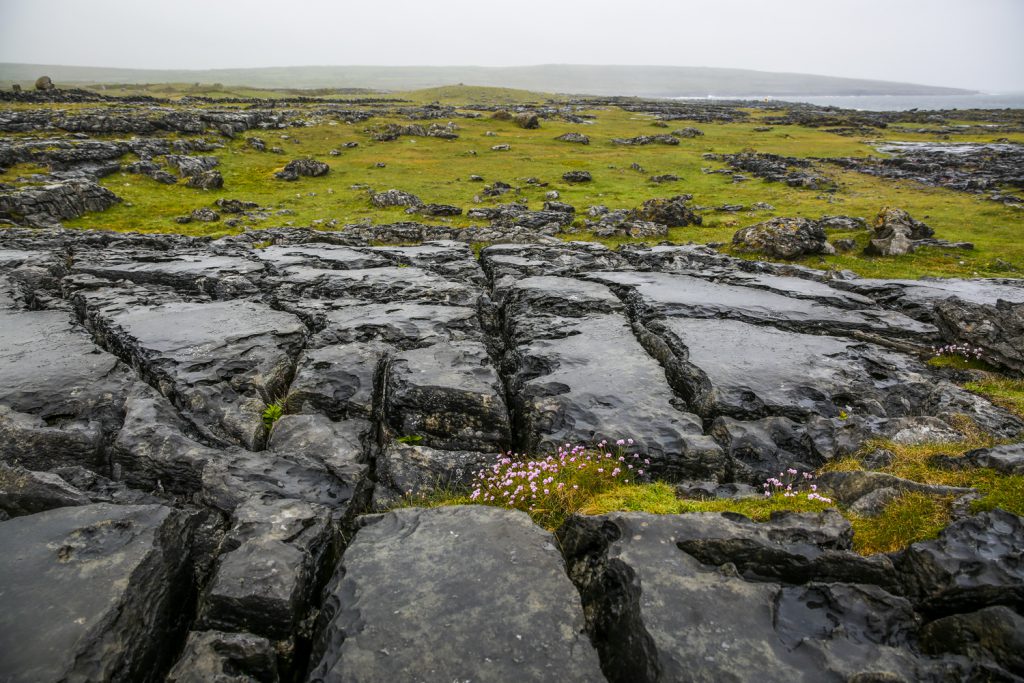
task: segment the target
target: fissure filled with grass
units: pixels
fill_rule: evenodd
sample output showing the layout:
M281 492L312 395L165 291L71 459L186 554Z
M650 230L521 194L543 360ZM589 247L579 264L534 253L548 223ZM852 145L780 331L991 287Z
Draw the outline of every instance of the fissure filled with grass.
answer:
M848 511L825 498L815 495L809 486L797 487L787 494L785 487L771 486L764 496L704 500L680 497L672 483L648 480L643 457L624 448L599 444L594 447L563 447L553 455L535 458L510 453L477 474L475 488L449 488L403 499L398 506L436 507L446 505L483 504L524 510L540 525L553 532L572 514L596 515L620 511L671 514L706 512L729 512L742 514L756 521L764 521L778 511L817 512L836 506L854 528L854 549L863 555L896 551L918 541L934 538L951 520L954 496L906 492L887 504L879 516L865 517ZM987 468L939 466L939 460L954 460L971 450L997 444L966 420L957 426L964 434L963 441L910 445L881 440L866 443L861 455L883 448L893 454L892 463L878 471L926 484L976 489L979 496L969 504L972 512L998 508L1024 516L1024 476L1002 474ZM831 462L822 470L849 471L865 469L857 456Z

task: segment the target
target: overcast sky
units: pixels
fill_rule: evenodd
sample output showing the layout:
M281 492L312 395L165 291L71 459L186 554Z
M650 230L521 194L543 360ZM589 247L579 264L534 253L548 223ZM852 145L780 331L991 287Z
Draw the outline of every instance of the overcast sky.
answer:
M0 0L0 62L151 68L221 68L317 65L448 65L621 64L730 67L880 79L996 91L1024 91L1024 0L292 0Z

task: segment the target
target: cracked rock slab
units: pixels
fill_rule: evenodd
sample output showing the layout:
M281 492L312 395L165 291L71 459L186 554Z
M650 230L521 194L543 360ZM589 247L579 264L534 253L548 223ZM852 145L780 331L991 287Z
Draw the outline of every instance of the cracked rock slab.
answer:
M182 606L188 603L192 583L189 568L190 523L187 514L158 505L130 506L98 504L56 509L0 523L0 632L0 679L14 683L46 681L156 681L173 648L169 648L184 630Z
M335 543L335 530L326 509L300 501L283 499L268 501L252 498L235 509L233 525L226 538L227 551L220 558L213 577L203 596L198 619L200 627L250 633L278 640L286 640L296 635L321 583L321 575L332 556Z
M565 443L595 443L603 439L634 438L638 450L648 454L652 462L651 470L669 478L724 478L728 462L718 445L703 433L701 422L669 387L663 367L642 348L613 293L600 284L566 278L532 277L509 283L504 298L506 334L510 346L506 361L511 367L510 392L513 398L513 412L527 451L552 450Z
M642 317L661 314L673 317L708 318L726 318L801 332L821 332L849 335L859 332L876 334L884 338L907 339L921 343L931 343L938 337L936 328L897 312L873 308L857 309L837 308L806 298L795 298L764 289L719 283L683 274L665 273L618 273L592 273L593 279L634 292L633 301L639 306Z
M453 342L436 344L395 354L390 360L387 370L384 411L389 425L400 435L417 435L428 446L442 449L492 452L504 450L511 440L510 425L501 382L484 345L478 342Z
M119 304L116 296L106 298L112 303L91 308L85 295L87 320L103 343L131 363L147 381L156 386L211 439L220 444L236 443L251 450L260 448L266 435L261 414L269 398L283 393L306 334L306 328L296 317L253 301L239 300L204 303L170 302L153 306L127 306Z
M481 506L426 509L408 508L369 518L346 551L337 574L329 585L322 620L323 627L315 650L309 681L370 683L415 680L501 682L602 681L597 656L583 632L583 617L577 593L569 581L552 535L533 525L525 513Z
M750 561L761 552L770 552L793 569L834 556L832 567L840 572L849 571L841 557L857 557L844 549L850 530L837 523L835 512L830 515L791 515L761 525L730 514L655 515L628 513L572 518L557 532L572 576L582 596L589 631L601 655L602 667L610 682L751 680L777 682L837 680L932 680L950 672L971 670L962 660L943 662L916 656L904 646L919 624L910 602L866 581L873 573L867 572L854 584L826 572L811 577L792 574L782 579L761 574Z

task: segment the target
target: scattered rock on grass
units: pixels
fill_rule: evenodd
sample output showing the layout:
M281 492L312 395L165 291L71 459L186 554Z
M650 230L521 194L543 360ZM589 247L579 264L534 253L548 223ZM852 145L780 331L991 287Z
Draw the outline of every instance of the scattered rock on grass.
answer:
M780 218L771 219L739 230L734 234L733 244L741 250L760 252L775 258L792 259L811 254L827 254L834 253L834 249L827 241L827 237L824 231L816 222L801 218Z
M297 159L291 161L285 166L283 170L275 174L276 178L281 180L292 181L298 180L299 176L316 177L326 175L330 169L329 165L323 162L311 159Z

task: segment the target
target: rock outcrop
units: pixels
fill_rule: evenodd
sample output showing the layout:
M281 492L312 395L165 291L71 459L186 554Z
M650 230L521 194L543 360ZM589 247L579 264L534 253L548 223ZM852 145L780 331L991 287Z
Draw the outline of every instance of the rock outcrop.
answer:
M909 352L945 341L944 303L1024 303L1024 289L1008 281L887 281L831 278L798 266L739 260L699 246L629 247L614 251L595 243L539 242L523 225L572 220L573 212L553 201L541 212L514 205L487 208L491 227L459 228L408 223L320 232L303 229L256 230L218 239L16 227L0 235L0 547L0 676L18 680L394 680L409 677L515 680L655 680L692 675L717 678L1013 678L1021 602L1021 519L1000 510L962 518L938 537L897 553L864 558L850 552L851 528L837 514L781 515L760 524L735 515L610 515L570 520L554 537L519 513L482 505L432 509L412 507L418 496L465 489L508 450L542 454L558 445L629 437L652 475L690 490L742 496L785 468L813 469L884 437L911 443L949 440L965 414L996 437L1010 439L1024 428L1019 418L958 387ZM830 481L839 496L868 513L886 490L918 490L905 480L875 473ZM1004 445L948 464L1019 472L1019 453ZM467 243L445 240L389 247L471 230L531 240L488 246L477 257ZM251 210L242 200L222 200L219 211ZM960 495L963 490L931 487L925 494Z

